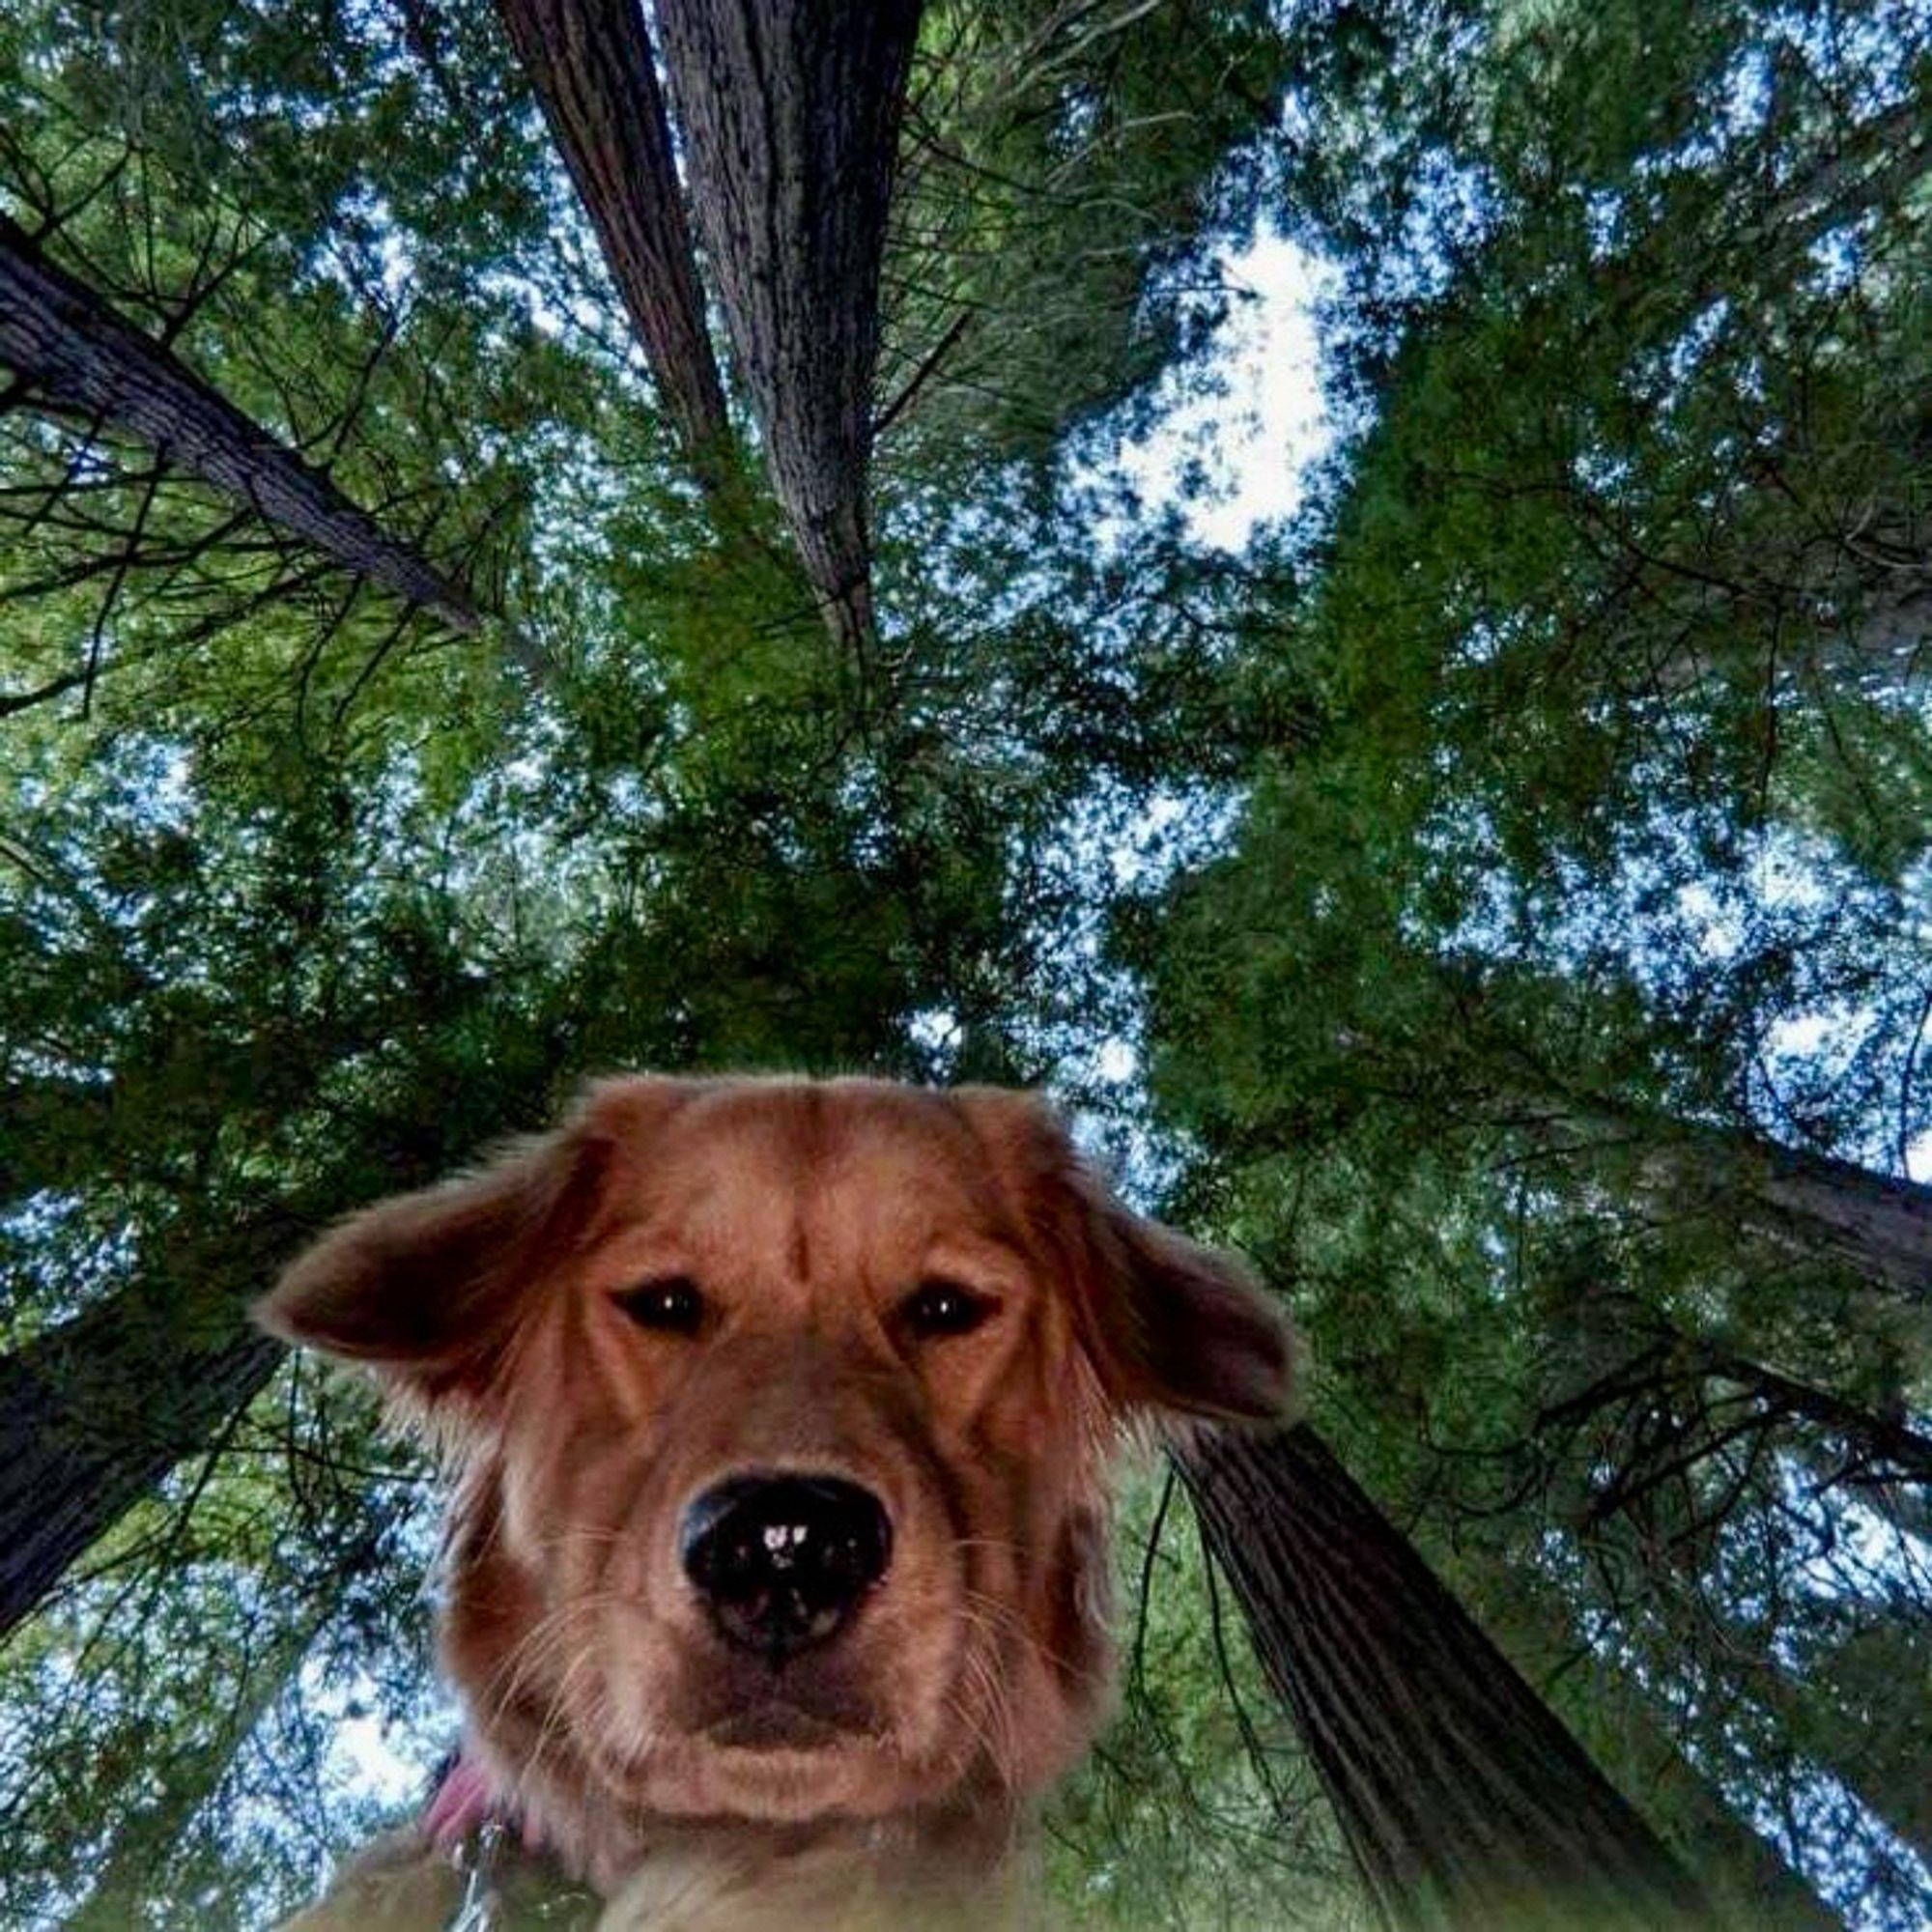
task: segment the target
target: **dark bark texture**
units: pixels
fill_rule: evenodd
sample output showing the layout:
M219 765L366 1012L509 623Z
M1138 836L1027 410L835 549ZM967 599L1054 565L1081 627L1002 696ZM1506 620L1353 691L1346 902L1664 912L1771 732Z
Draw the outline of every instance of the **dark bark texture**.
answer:
M1877 1288L1889 1288L1920 1301L1932 1296L1932 1187L1820 1152L1789 1147L1743 1130L1603 1106L1528 1096L1518 1118L1551 1152L1624 1160L1636 1189L1672 1213L1722 1215L1746 1235L1793 1252L1832 1258Z
M165 349L126 321L83 283L45 258L23 229L0 214L0 361L24 376L46 403L152 443L166 463L227 493L355 573L432 611L459 632L474 633L482 618L472 599L413 549L390 536L328 479L214 390Z
M122 1291L0 1359L0 1636L30 1613L67 1570L185 1455L209 1446L228 1420L267 1382L282 1353L280 1344L247 1326L240 1298L195 1314L138 1286Z
M879 278L900 121L921 10L917 0L850 5L840 0L658 0L657 18L686 156L700 234L724 310L735 365L755 410L777 496L829 626L843 640L865 641L872 628L867 492L873 380L879 338Z
M1729 1182L1744 1205L1743 1217L1751 1230L1791 1247L1831 1254L1876 1285L1887 1285L1920 1299L1932 1298L1932 1188L1832 1157L1740 1136L1727 1136L1719 1142L1715 1158L1705 1155L1704 1185L1715 1188ZM1682 1192L1693 1193L1697 1183L1689 1164L1679 1179ZM1761 1212L1749 1211L1754 1201L1764 1204Z
M728 475L730 434L722 382L706 327L690 226L674 161L670 129L639 0L499 0L499 11L595 230L662 400L695 473L711 492Z
M1243 1602L1260 1660L1293 1715L1372 1896L1390 1926L1481 1932L1656 1932L1713 1923L1706 1902L1663 1844L1597 1770L1551 1711L1499 1653L1307 1425L1264 1435L1204 1431L1177 1453L1215 1556Z

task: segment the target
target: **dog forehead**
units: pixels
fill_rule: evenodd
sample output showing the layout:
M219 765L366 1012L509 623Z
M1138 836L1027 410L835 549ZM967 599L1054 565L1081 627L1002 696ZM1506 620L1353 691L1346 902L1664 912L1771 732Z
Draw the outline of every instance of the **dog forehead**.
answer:
M863 1081L630 1082L599 1097L596 1125L616 1155L612 1182L630 1206L647 1209L651 1218L700 1222L743 1239L788 1237L801 1220L848 1233L856 1240L910 1239L952 1225L1009 1240L1018 1232L1000 1174L965 1107L938 1091Z

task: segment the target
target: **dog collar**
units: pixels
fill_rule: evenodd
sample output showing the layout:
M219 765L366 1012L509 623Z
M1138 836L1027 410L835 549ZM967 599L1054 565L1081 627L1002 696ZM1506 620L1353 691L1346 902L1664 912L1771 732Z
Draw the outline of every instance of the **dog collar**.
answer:
M453 1857L465 1883L456 1913L447 1925L446 1932L497 1932L502 1923L495 1876L507 1830L497 1818L486 1820L457 1845Z

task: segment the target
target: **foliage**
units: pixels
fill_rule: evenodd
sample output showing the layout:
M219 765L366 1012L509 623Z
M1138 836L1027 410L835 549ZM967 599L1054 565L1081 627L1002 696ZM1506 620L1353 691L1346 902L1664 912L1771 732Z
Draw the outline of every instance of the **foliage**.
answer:
M1927 1745L1923 1722L1873 1723L1850 1664L1870 1644L1911 1680L1925 1669L1926 1302L1879 1259L1876 1204L1932 1126L1916 1074L1924 1017L1922 571L1926 21L1913 13L1624 7L1443 16L1400 9L1314 11L1285 160L1303 219L1348 271L1333 339L1356 434L1330 466L1321 513L1263 566L1271 621L1236 674L1304 706L1262 758L1231 850L1118 922L1120 956L1153 972L1155 1092L1196 1143L1200 1207L1291 1284L1335 1434L1431 1526L1450 1572L1504 1621L1532 1588L1570 1632L1569 1714L1605 1751L1606 1665L1689 1762L1860 1923L1915 1924L1927 1903L1922 1829L1885 1797Z
M1304 1925L1340 1931L1372 1923L1313 1777L1235 1624L1238 1613L1209 1566L1194 1516L1172 1472L1134 1468L1122 1521L1122 1705L1096 1750L1057 1798L1048 1823L1055 1889L1076 1923L1256 1931Z
M316 1226L548 1117L583 1074L620 1065L827 1068L1052 1082L1169 1186L1170 1212L1246 1248L1294 1307L1323 1429L1610 1769L1753 1921L1807 1923L1791 1867L1861 1925L1917 1924L1932 1902L1926 1763L1928 1394L1923 1199L1907 1182L1927 1137L1927 320L1932 19L1917 5L1658 5L931 6L922 35L887 280L876 488L878 639L841 652L802 597L776 509L753 490L724 530L678 462L583 219L487 8L43 4L0 19L0 211L498 613L479 638L453 638L119 437L0 384L0 599L5 602L0 919L0 1360L15 1362L119 1295L213 1336ZM446 1738L421 1655L425 1488L355 1388L288 1367L102 1538L0 1653L0 1919L201 1927L262 1923L425 1776ZM1092 1924L1345 1925L1358 1907L1332 1823L1212 1595L1191 1524L1154 1482L1134 1491L1122 1540L1128 1666L1119 1724L1051 1815L1054 1887ZM1279 223L1332 262L1327 384L1342 435L1296 526L1208 555L1081 465L1094 440L1215 379L1216 251ZM106 1426L129 1431L180 1363L160 1357ZM1134 1040L1149 1091L1097 1076Z

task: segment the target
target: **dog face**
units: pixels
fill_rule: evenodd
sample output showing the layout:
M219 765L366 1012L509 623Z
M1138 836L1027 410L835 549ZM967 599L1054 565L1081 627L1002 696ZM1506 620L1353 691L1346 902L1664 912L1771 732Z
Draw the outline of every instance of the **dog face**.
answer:
M590 1819L673 1815L774 1821L873 1816L1015 1800L1048 1783L1085 1746L1105 1703L1106 1459L1121 1421L1139 1411L1264 1419L1283 1406L1288 1360L1283 1328L1227 1262L1120 1208L1081 1164L1052 1115L1028 1096L983 1089L948 1094L871 1082L634 1080L601 1085L559 1131L473 1177L381 1206L338 1228L291 1268L260 1311L275 1333L373 1364L451 1452L456 1470L441 1645L484 1758L553 1841L599 1863Z

